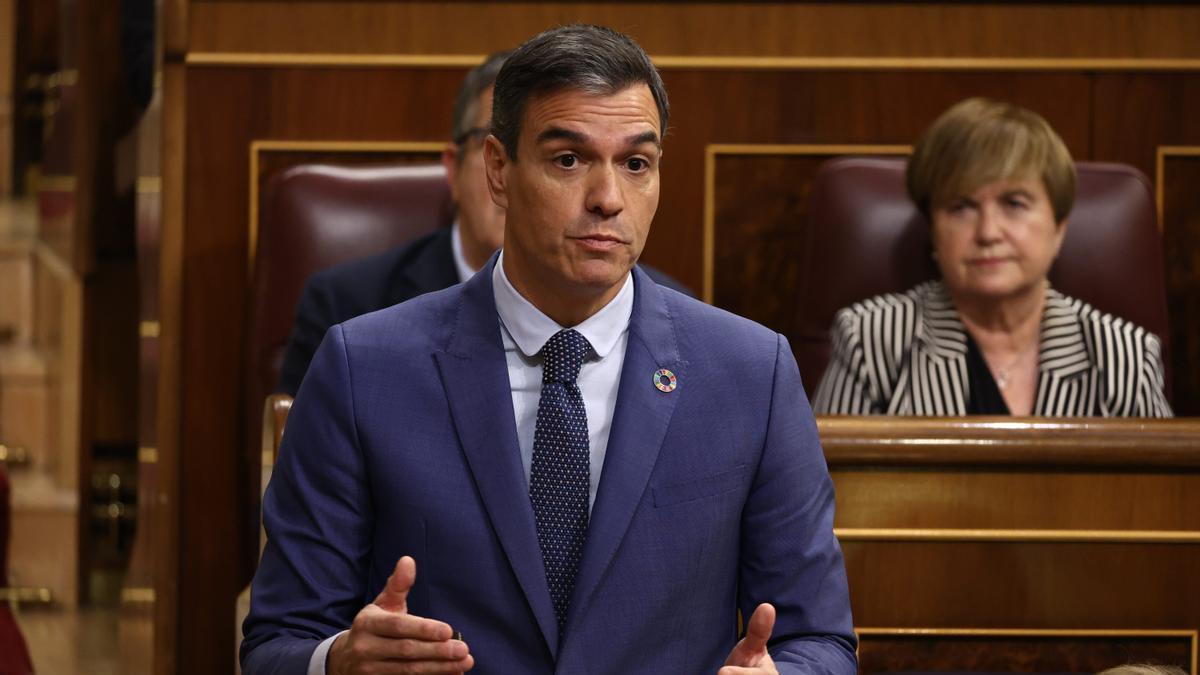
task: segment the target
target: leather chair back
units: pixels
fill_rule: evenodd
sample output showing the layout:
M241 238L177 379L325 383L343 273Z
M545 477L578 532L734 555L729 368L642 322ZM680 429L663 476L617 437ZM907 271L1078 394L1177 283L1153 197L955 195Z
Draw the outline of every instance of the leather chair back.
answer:
M257 505L263 404L277 384L296 306L309 275L334 265L378 253L452 224L454 211L445 171L442 165L353 167L312 164L295 166L269 179L260 202L259 231L249 299L244 396L245 439L244 466L249 479L245 487L247 503ZM248 512L247 528L257 525L257 507Z
M831 354L829 332L835 312L857 301L883 293L903 291L941 275L932 257L928 223L907 196L904 178L906 158L850 157L830 160L819 169L812 187L806 263L802 275L799 313L800 344L795 346L802 374L810 391L814 391ZM1169 330L1161 240L1151 184L1141 172L1130 166L1109 163L1079 162L1076 204L1068 217L1067 236L1049 276L1052 285L1061 292L1146 328L1163 340L1164 362L1168 364ZM1170 392L1169 364L1166 371L1168 397Z
M453 209L444 169L439 165L388 167L344 167L325 165L300 165L278 174L269 181L261 201L260 224L252 283L249 323L247 420L260 421L263 402L276 385L297 304L308 276L335 264L379 253L451 224ZM257 429L250 438L258 445Z

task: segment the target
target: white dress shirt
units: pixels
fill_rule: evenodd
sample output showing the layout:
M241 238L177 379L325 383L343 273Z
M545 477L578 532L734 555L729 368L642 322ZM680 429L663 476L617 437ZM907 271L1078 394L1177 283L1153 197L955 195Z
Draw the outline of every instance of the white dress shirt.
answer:
M584 401L588 427L590 460L589 508L594 503L606 452L628 338L628 328L633 308L634 288L631 274L627 274L623 287L610 302L590 317L574 327L591 345L593 353L583 361L577 381ZM518 440L527 488L531 468L536 418L542 383L542 358L536 355L549 338L564 328L523 297L510 283L503 269L504 256L502 252L493 271L493 292L499 316L513 402Z
M452 250L452 255L459 282L464 282L471 278L478 270L472 267L467 261L463 252L463 248L460 223L456 219L452 226L451 238Z
M622 288L610 302L590 317L574 327L592 346L591 354L583 362L577 380L584 402L588 427L590 459L589 510L594 503L603 467L628 339L628 330L634 304L634 285L631 274L627 274ZM506 359L519 447L528 492L536 419L542 384L542 358L537 354L549 338L564 328L533 305L513 287L504 271L502 250L492 273L493 292ZM307 675L324 675L328 652L334 640L346 630L320 642L310 659ZM452 249L461 282L474 274L463 255L458 223L454 223L452 234Z

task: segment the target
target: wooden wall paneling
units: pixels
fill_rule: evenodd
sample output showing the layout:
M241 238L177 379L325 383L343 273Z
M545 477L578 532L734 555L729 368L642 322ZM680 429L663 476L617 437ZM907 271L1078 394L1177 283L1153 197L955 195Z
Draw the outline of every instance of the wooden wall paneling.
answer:
M154 592L153 672L159 675L179 673L180 639L184 628L194 628L190 610L181 612L180 591L181 572L180 561L187 556L182 546L188 541L180 530L182 523L180 504L185 496L181 472L183 443L183 411L188 392L184 389L183 368L184 349L183 316L185 247L186 161L188 148L186 141L187 102L186 69L182 64L166 62L162 69L162 154L160 263L158 269L159 297L159 370L157 388L156 472L155 517L149 530L153 548ZM186 580L188 587L207 582L203 574Z
M833 474L837 488L838 528L891 528L991 530L1049 529L1079 531L1195 531L1200 544L1200 494L1187 491L1200 482L1199 470L1191 474L1109 469L1046 474L1044 469L1022 470L1002 467L982 472L977 465L954 469L894 468L882 473L835 467Z
M776 329L797 345L800 340L799 319L801 270L810 252L805 250L810 184L820 164L830 158L849 154L878 155L907 154L908 146L798 145L709 145L706 154L705 216L705 246L703 297L706 301ZM805 382L816 383L821 373L801 373Z
M1154 5L1103 3L1073 4L1025 3L1010 5L991 3L762 3L696 2L581 3L453 2L308 2L283 5L256 1L194 0L190 3L189 48L192 52L379 54L478 54L511 47L549 26L578 21L600 23L633 33L652 55L795 57L955 57L1172 59L1200 57L1200 10L1180 4Z
M1093 126L1093 144L1096 158L1133 164L1156 182L1159 199L1171 327L1171 352L1175 411L1180 415L1200 415L1200 334L1195 329L1200 313L1200 294L1195 257L1200 241L1200 224L1196 219L1200 209L1200 194L1189 180L1196 178L1185 148L1200 146L1200 115L1190 112L1200 105L1200 78L1154 73L1137 75L1126 73L1103 73L1095 76ZM1158 162L1160 154L1166 161Z
M12 165L16 104L18 88L13 80L17 70L15 42L14 36L17 26L17 15L16 0L0 0L0 35L5 36L3 48L0 52L0 159L0 197L7 198L11 195L13 186Z
M228 311L247 302L251 145L256 141L314 140L348 142L402 141L441 142L449 136L450 108L464 69L442 69L397 72L366 69L241 69L195 68L187 72L186 234L180 252L187 277L182 286L183 336L187 358L181 365L188 414L180 419L181 458L188 486L180 506L183 557L180 562L179 578L202 582L179 586L182 631L192 637L179 644L180 667L190 672L218 672L227 667L233 647L230 625L236 594L248 582L257 560L257 456L248 461L240 451L248 424L242 411L244 315ZM169 259L164 229L164 270ZM164 307L170 303L163 280ZM242 102L234 108L226 104L230 99Z
M178 62L183 59L188 49L189 35L189 20L192 2L188 0L161 0L159 7L159 24L161 32L160 42L164 61L173 62ZM274 26L279 22L272 22Z
M186 231L176 224L179 249L172 254L165 233L170 231L170 198L164 198L164 270L179 275L180 336L188 357L170 391L186 400L187 416L175 411L176 435L188 479L180 519L185 557L179 564L182 577L205 582L180 591L194 596L182 602L190 611L179 614L196 646L180 646L200 673L218 657L200 654L201 648L222 656L234 597L254 567L257 529L253 514L251 470L234 456L247 429L240 389L244 317L227 311L246 299L252 185L246 164L254 141L439 142L447 138L450 105L465 69L461 64L390 67L262 67L186 65L186 203ZM1096 150L1105 129L1093 103L1098 75L1071 71L949 71L714 69L674 66L663 72L674 106L666 141L662 199L644 258L699 291L703 288L705 149L712 144L908 144L945 107L971 94L1011 99L1039 110L1059 129L1078 158L1110 159ZM772 172L737 166L717 173L715 212L734 215L749 210L742 198L740 171ZM805 176L788 174L780 168L770 192L797 204L806 189ZM1190 74L1118 73L1128 79L1160 78L1169 84ZM752 289L731 286L728 291L738 298L777 292L775 287ZM748 224L734 220L714 227L718 237ZM1182 110L1163 103L1166 118L1200 108L1200 102ZM168 318L163 315L164 369L168 369ZM162 307L173 302L164 276ZM790 315L767 323L787 327ZM240 532L234 545L225 533ZM172 184L164 170L165 191Z
M1200 609L1189 599L1200 596L1200 509L1193 501L1200 483L1200 428L1194 420L1057 420L997 418L909 419L822 417L817 421L837 491L836 531L845 555L856 625L900 628L1162 629L1196 631L1200 626ZM921 658L943 658L926 650Z
M922 627L930 626L1126 628L1200 628L1200 611L1190 599L1200 597L1200 582L1194 571L1200 568L1200 544L1079 543L1029 542L849 541L841 540L850 584L853 613L857 624L873 626Z
M1177 666L1192 674L1197 673L1195 655L1197 636L1195 631L986 629L966 629L954 630L931 628L913 629L859 628L860 643L858 653L860 674L923 671L960 672L1097 672L1128 663L1151 663Z
M1167 274L1168 297L1172 330L1172 372L1180 374L1175 378L1175 407L1177 414L1200 415L1200 336L1196 329L1200 322L1200 238L1200 145L1160 147L1156 181L1159 191L1160 222L1164 237L1164 261Z

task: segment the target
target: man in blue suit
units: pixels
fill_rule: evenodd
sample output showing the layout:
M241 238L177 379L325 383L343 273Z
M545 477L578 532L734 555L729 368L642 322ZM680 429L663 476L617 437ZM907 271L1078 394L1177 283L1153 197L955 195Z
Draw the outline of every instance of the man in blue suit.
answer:
M467 283L346 322L329 330L299 391L263 509L268 541L254 584L242 655L246 673L482 672L487 673L855 673L856 661L844 566L832 529L834 494L797 367L786 340L775 332L657 285L635 266L657 207L667 93L645 53L627 36L595 26L567 26L538 35L513 52L494 85L493 127L484 149L489 191L508 214L502 251ZM747 618L745 636L736 636L738 611Z

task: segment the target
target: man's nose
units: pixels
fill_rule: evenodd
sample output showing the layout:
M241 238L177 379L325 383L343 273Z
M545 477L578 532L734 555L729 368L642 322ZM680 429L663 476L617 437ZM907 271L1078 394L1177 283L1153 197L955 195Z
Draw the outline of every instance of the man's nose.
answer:
M585 206L587 210L603 217L612 217L623 211L623 196L621 192L616 167L608 164L598 164L593 167L589 173Z

